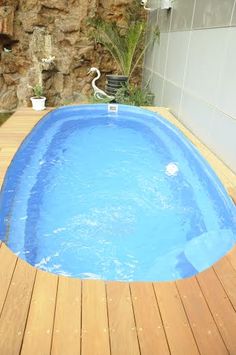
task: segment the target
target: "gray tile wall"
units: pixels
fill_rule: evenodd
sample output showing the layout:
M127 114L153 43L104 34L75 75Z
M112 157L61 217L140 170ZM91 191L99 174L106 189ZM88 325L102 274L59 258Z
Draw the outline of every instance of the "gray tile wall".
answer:
M232 13L234 5L234 0L196 0L196 6L194 15L193 28L196 29L219 27L230 26L231 22Z
M236 2L234 5L234 10L233 11L231 24L232 26L236 26Z
M195 0L180 0L182 1L177 1L173 2L172 16L171 27L171 31L183 31L190 30L192 26L192 22L194 10Z
M159 10L154 13L157 14L159 25L161 32L184 31L194 29L236 26L236 11L235 0L172 0L172 9L168 11L164 10ZM151 3L153 8L157 7L159 3L155 0Z
M161 33L160 38L146 55L143 74L144 83L148 83L155 96L155 106L166 106L228 165L236 172L236 0L173 0L173 8L169 10L158 10L150 14L149 21L158 21ZM152 0L151 6L153 7L158 4L158 0Z

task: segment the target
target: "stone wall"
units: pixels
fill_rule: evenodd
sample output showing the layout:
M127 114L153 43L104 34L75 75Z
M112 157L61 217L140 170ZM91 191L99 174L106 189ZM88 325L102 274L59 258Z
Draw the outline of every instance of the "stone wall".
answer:
M91 94L91 76L86 75L92 65L101 69L103 76L99 85L104 88L104 75L108 73L114 73L115 64L103 47L94 43L88 36L89 28L88 19L97 15L101 16L106 19L113 20L123 25L125 24L125 17L128 7L134 0L4 0L0 0L0 111L13 110L18 106L29 105L29 99L32 94L32 89L28 86L33 86L39 82L43 82L48 106L53 106L80 101L82 97ZM47 59L53 57L52 63L42 63L43 58Z

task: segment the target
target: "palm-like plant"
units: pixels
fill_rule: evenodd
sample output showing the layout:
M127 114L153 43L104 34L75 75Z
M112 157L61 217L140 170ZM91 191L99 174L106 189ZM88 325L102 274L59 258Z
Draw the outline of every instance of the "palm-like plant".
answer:
M144 21L132 22L128 29L120 28L114 23L109 23L102 20L97 21L93 35L97 42L102 44L108 50L115 60L120 71L124 75L130 78L143 57L146 51L153 42L156 37L158 33L156 29L152 30L152 35L147 36L147 27ZM148 38L145 43L145 37Z

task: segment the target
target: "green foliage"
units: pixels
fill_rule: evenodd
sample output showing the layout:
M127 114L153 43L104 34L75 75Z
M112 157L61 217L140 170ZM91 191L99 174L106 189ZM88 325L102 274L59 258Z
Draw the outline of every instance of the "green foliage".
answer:
M94 104L104 104L109 103L113 100L112 99L106 98L104 97L103 99L99 99L94 96L92 96L88 98L89 103Z
M32 88L34 93L34 97L37 98L41 98L43 95L43 89L42 85L38 84L37 84L33 87Z
M123 104L137 106L151 106L153 103L154 96L150 91L148 88L142 88L138 86L132 85L128 84L130 85L125 85L120 88L117 92L115 97L115 101L120 104Z
M94 30L92 32L93 38L107 49L113 57L116 62L120 72L130 78L135 69L142 59L148 48L153 44L155 39L159 33L156 28L147 27L146 22L144 21L133 21L130 23L128 28L121 28L117 26L117 24L110 22L106 22L103 20L98 18L93 21Z
M140 19L146 20L147 18L147 13L144 11L142 6L140 6L140 1L134 0L130 3L126 5L128 5L126 8L126 15L125 17L127 22L130 23L133 21L135 22L140 21Z

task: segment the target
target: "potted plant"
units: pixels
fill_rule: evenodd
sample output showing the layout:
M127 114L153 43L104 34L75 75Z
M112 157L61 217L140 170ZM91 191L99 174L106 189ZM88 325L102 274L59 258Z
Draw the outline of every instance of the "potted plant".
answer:
M32 98L31 96L32 108L37 111L41 111L45 109L45 105L46 97L43 96L43 89L42 85L38 84L37 84L33 87L32 87L34 94L34 95Z
M154 43L154 39L160 34L157 27L153 28L147 27L146 22L144 21L132 21L127 28L121 28L115 23L107 22L99 18L94 25L94 28L92 34L96 41L104 46L110 53L114 59L118 67L119 75L107 75L107 81L106 92L110 95L115 95L118 89L128 82L140 62L143 58L145 53L150 46Z

